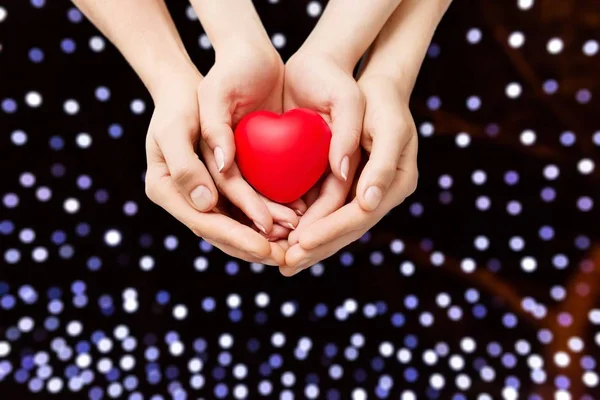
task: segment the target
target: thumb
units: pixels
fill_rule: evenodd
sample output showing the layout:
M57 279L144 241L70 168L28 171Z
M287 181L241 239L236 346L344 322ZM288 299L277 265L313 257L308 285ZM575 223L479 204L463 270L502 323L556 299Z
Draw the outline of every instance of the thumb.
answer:
M186 198L193 207L202 212L210 211L216 205L218 198L218 192L210 175L206 167L200 160L194 150L192 138L185 134L183 129L178 129L174 127L178 134L168 137L161 135L157 143L165 160L167 167L175 185L180 193Z
M235 145L233 132L231 126L232 121L229 106L222 97L208 89L204 90L201 83L198 93L198 98L201 130L201 134L203 139L213 153L218 172L225 172L233 165L235 157Z
M345 95L337 100L337 102L333 105L331 114L332 122L331 126L332 132L332 137L329 156L329 160L332 172L339 178L345 181L348 179L348 174L350 167L350 157L355 153L359 146L362 129L365 106L364 98L360 89L356 87L346 91Z
M376 209L385 196L397 173L400 159L403 151L410 138L410 130L397 124L381 123L371 132L373 139L371 153L369 159L359 178L357 189L357 196L359 204L365 211L372 211Z

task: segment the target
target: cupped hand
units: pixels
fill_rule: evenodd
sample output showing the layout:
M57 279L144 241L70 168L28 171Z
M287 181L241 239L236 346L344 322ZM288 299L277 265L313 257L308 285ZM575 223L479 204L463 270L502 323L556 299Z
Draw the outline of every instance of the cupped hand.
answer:
M353 200L336 211L311 223L308 228L301 231L297 243L288 248L285 256L286 266L280 268L281 273L286 276L291 276L327 257L331 256L342 248L358 239L388 213L392 209L403 202L416 188L418 176L417 159L418 141L415 124L408 106L408 98L402 96L395 81L384 76L363 76L358 82L366 101L366 107L361 139L362 148L370 155L358 179Z
M196 89L203 79L198 72L185 70L176 72L154 95L155 108L148 131L146 142L147 161L146 184L146 193L151 200L166 210L195 233L213 244L229 255L253 262L259 262L274 265L281 265L284 261L284 252L279 245L272 243L253 229L219 212L212 211L219 200L219 195L207 168L199 159L196 150L200 137L199 110L196 94Z
M319 112L332 129L332 138L329 155L330 172L326 174L321 183L310 192L305 198L310 201L310 206L297 227L289 236L288 243L292 246L298 243L298 239L312 223L334 212L344 204L352 183L355 170L360 158L359 145L365 106L364 97L352 75L352 70L340 65L332 58L322 53L301 50L287 61L285 69L284 98L284 111L300 107L309 108Z
M245 213L265 236L271 240L286 238L290 231L298 225L298 215L306 208L301 201L286 207L261 197L243 178L235 162L235 147L233 129L242 117L251 112L258 110L267 110L282 113L282 94L284 67L280 57L272 46L263 46L250 43L232 41L216 51L216 62L198 87L198 102L200 110L200 123L203 141L201 152L217 187L231 202Z

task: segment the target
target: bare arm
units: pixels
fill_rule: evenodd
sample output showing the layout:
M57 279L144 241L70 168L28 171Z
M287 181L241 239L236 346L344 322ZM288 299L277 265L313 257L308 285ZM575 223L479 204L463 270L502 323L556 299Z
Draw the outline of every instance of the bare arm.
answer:
M384 75L396 82L403 93L409 95L413 87L429 45L437 26L450 4L452 0L403 0L401 5L396 9L383 28L372 46L365 62L365 66L361 76L374 75Z
M199 74L191 62L163 0L72 0L76 5L94 24L120 51L141 79L154 98L164 85L169 85L169 79L164 78L178 74Z
M360 58L371 44L392 13L400 5L400 0L379 0L375 1L357 0L330 0L320 20L301 48L325 53L336 60L337 64L343 66L347 69L352 70Z
M242 42L255 48L259 46L266 47L272 49L271 43L251 0L227 0L223 1L207 0L190 0L190 1L196 12L204 29L217 52L222 48L234 45Z

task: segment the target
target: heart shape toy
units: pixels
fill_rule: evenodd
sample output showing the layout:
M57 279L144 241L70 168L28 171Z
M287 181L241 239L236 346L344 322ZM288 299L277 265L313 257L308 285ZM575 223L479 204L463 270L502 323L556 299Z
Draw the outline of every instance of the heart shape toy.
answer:
M266 111L259 111L248 114L240 121L235 130L236 162L243 176L257 191L274 201L281 203L289 203L301 197L316 183L327 168L331 136L331 132L325 120L317 113L309 109L297 108L280 115Z

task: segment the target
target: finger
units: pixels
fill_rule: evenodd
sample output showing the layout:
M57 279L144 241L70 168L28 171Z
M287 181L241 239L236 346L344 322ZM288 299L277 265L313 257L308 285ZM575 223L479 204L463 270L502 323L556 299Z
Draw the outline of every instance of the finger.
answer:
M331 111L332 127L332 136L329 157L330 164L332 172L341 180L345 181L349 179L350 159L359 147L365 108L365 101L362 93L356 84L352 80L352 84L348 83L348 88L343 91L344 95L340 95L340 97L335 99Z
M289 244L287 240L280 240L276 242L284 251L286 251L290 248Z
M399 204L415 190L418 176L416 160L417 147L417 141L410 139L400 163L400 168L394 178L389 190L384 197L379 208L371 212L365 211L358 203L357 199L329 215L316 221L307 229L303 230L299 238L300 245L305 249L310 250L332 241L339 237L355 232L365 232L377 223L390 210Z
M256 192L243 178L237 166L234 164L231 169L226 172L218 173L216 166L213 162L214 156L206 143L203 140L200 144L201 151L206 161L209 171L214 178L215 183L221 192L250 219L265 234L270 233L273 225L273 219L266 205Z
M270 243L271 249L271 254L270 259L274 261L277 266L281 266L285 265L285 249L277 242L272 242ZM268 264L271 265L273 264Z
M177 192L177 188L170 176L160 176L160 168L155 164L151 164L148 169L147 176L147 191L151 199L189 228L197 235L206 239L222 243L248 253L262 259L270 253L270 246L268 241L253 229L219 213L199 213L189 205L181 194Z
M323 181L320 181L317 185L313 186L304 196L303 199L305 202L308 208L307 209L311 207L317 199L321 190L322 184Z
M352 156L349 172L349 180L345 181L341 181L331 174L324 179L321 190L317 199L309 208L303 217L302 217L298 226L290 235L289 240L290 245L296 244L303 230L307 229L316 221L332 213L339 208L345 203L352 181L357 166L360 159L360 152L356 151Z
M401 157L398 172L392 183L392 187L389 192L393 192L391 196L386 196L386 204L383 208L388 210L402 203L408 197L415 192L418 182L418 167L417 163L418 145L418 140L416 135L413 135L409 140Z
M286 227L291 230L295 229L299 222L298 215L290 208L282 204L276 203L269 199L259 194L259 196L264 202L274 221L281 225Z
M248 262L253 263L257 263L274 266L282 265L276 261L270 255L265 258L259 258L255 257L248 253L242 251L231 246L221 243L209 240L205 241L209 243L220 250L224 253L232 257Z
M176 186L176 190L181 193L188 202L197 210L202 212L211 210L216 204L218 199L218 193L212 179L205 166L200 160L194 150L194 133L183 127L173 127L173 134L157 133L153 135L166 163L170 175Z
M357 196L360 206L367 211L372 211L377 208L391 184L398 170L401 154L412 135L410 128L387 122L381 121L381 123L374 127L374 132L371 132L373 139L371 153L363 171L360 176L357 187Z
M287 206L288 207L292 209L296 214L296 215L300 216L304 215L308 207L304 200L300 199L298 199L294 201L294 202L286 204Z
M299 244L306 250L311 250L323 244L334 241L337 238L356 231L365 231L372 227L382 216L363 210L356 200L355 200L323 218L316 221L311 225L309 229L305 229L299 237Z
M298 245L292 246L287 250L285 259L286 265L279 268L280 273L285 276L292 276L326 258L330 257L349 244L359 239L365 233L361 231L354 231L337 238L333 241L317 247L311 250L307 250Z
M235 146L230 106L225 100L222 94L217 92L209 82L207 77L200 85L198 91L198 100L200 111L200 123L202 138L207 144L213 155L213 162L215 163L216 171L222 173L228 171L234 163L235 153Z
M269 241L274 242L275 242L282 239L287 239L291 230L285 227L278 224L274 224L272 229L270 233L269 234L265 236Z

